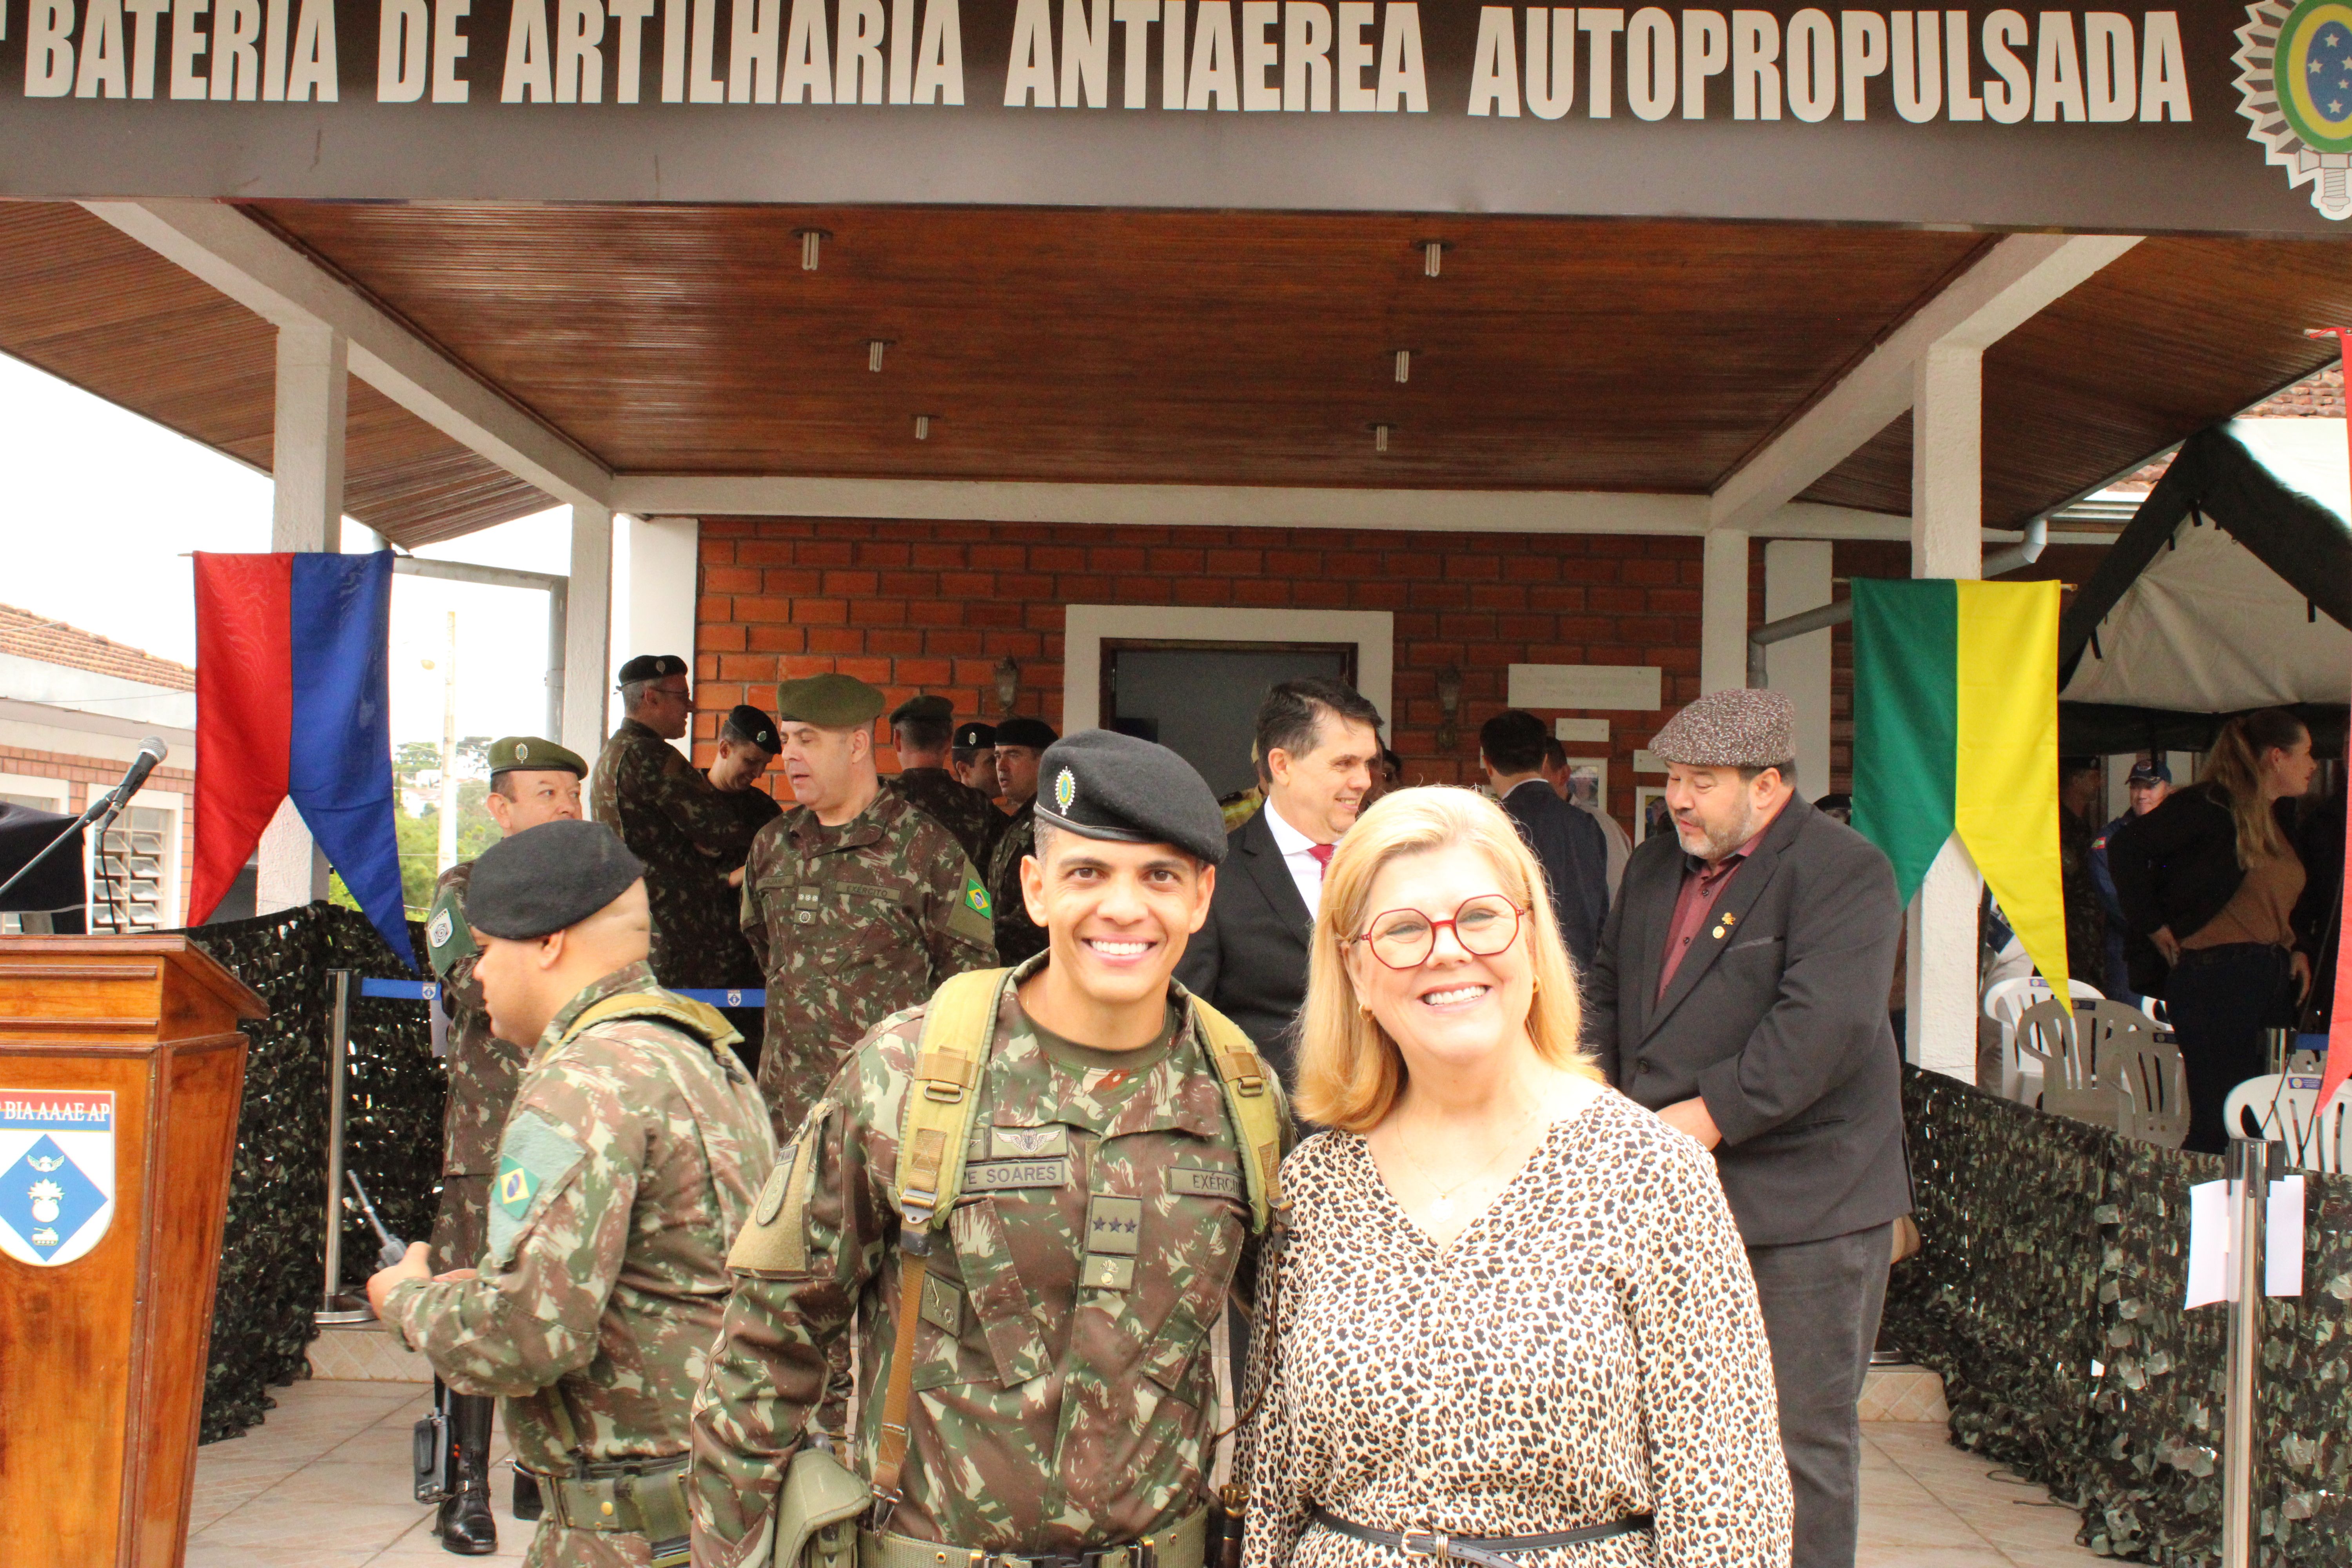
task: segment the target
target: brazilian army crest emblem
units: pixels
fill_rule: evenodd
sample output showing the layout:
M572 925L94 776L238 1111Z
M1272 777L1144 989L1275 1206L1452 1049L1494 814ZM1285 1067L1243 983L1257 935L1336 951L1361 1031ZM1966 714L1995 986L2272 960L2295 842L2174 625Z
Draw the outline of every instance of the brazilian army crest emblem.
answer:
M2352 212L2352 4L2345 0L2263 0L2248 7L2249 23L2236 32L2242 47L2232 59L2239 67L2240 113L2252 122L2248 136L2267 147L2267 162L2286 170L2289 186L2311 185L2311 202L2326 217L2341 221Z
M0 1089L0 1253L37 1267L68 1264L90 1251L109 1230L115 1205L114 1094L110 1091Z

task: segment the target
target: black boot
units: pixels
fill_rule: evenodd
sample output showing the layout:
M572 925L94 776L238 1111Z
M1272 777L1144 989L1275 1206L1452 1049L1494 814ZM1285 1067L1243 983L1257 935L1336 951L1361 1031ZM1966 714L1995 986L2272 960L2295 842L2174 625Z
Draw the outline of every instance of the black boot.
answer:
M449 1400L450 1458L450 1495L441 1506L435 1527L444 1551L461 1555L487 1555L497 1551L497 1532L488 1491L489 1455L495 1405L488 1396L452 1395Z
M518 1468L514 1470L512 1495L512 1511L517 1520L527 1522L536 1522L544 1516L544 1505L538 1481L532 1475Z

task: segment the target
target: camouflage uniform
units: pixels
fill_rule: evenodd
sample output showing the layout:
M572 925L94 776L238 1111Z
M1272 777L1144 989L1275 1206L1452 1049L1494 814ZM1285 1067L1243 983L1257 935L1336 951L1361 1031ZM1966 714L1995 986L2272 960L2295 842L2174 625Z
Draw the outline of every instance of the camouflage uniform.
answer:
M1007 819L982 791L961 783L946 768L906 768L886 784L950 831L976 868L987 868L991 863L991 851Z
M1000 963L1014 964L1046 950L1047 934L1029 918L1022 889L1020 867L1024 858L1034 853L1034 797L1021 805L1005 821L996 841L986 880L993 908L994 936Z
M644 865L652 918L650 964L663 985L683 988L724 987L736 894L726 878L740 862L745 842L742 816L674 746L635 720L625 720L605 744L592 773L591 818L612 828Z
M740 904L741 927L762 967L768 999L759 1078L780 1140L789 1135L856 1041L884 1017L924 1000L944 979L995 962L985 888L947 830L887 789L859 816L838 827L824 827L806 807L793 810L761 831L747 868Z
M463 929L465 899L473 862L459 863L442 874L436 887L435 919L446 908L454 923L446 941L433 941L436 926L428 921L428 942L432 963L448 1002L447 1096L444 1133L443 1186L432 1236L432 1263L436 1273L476 1266L485 1250L489 1182L497 1169L499 1143L528 1053L493 1035L480 988L473 977L478 952Z
M963 1198L931 1253L916 1343L904 1497L887 1524L891 1532L977 1550L1069 1553L1126 1542L1181 1520L1202 1505L1218 1405L1209 1332L1254 1287L1255 1254L1238 1146L1216 1072L1197 1041L1181 987L1171 986L1174 1036L1160 1054L1095 1052L1042 1037L1008 990L988 1049ZM824 1391L828 1364L857 1324L862 1412L854 1465L870 1475L896 1329L901 1275L893 1192L904 1099L916 1063L923 1009L894 1016L862 1043L799 1131L816 1150L805 1205L761 1203L772 1221L804 1227L803 1271L739 1275L693 1415L696 1562L704 1568L738 1568L760 1537L784 1468Z
M636 963L585 988L555 1016L533 1053L505 1131L483 1273L472 1281L402 1281L388 1293L383 1317L458 1393L504 1394L507 1429L519 1464L541 1475L577 1476L584 1467L677 1456L687 1449L689 1394L699 1381L730 1282L722 1261L775 1157L772 1138L754 1089L729 1052L657 1018L603 1022L559 1046L563 1030L593 1003L624 993L658 993L647 966ZM530 1564L638 1565L649 1559L646 1537L562 1528L551 1510L527 1555Z

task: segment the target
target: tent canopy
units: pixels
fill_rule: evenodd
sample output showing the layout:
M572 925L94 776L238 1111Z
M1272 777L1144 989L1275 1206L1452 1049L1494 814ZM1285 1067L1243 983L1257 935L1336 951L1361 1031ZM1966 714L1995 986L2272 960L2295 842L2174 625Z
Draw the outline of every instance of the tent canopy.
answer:
M2202 750L2221 721L2234 712L2274 705L2309 710L2318 736L2339 736L2352 688L2352 531L2342 510L2348 468L2343 426L2334 420L2242 421L2200 432L2188 441L2063 618L2060 640L2062 747L2072 752L2165 747ZM2282 479L2282 474L2336 501L2326 505Z

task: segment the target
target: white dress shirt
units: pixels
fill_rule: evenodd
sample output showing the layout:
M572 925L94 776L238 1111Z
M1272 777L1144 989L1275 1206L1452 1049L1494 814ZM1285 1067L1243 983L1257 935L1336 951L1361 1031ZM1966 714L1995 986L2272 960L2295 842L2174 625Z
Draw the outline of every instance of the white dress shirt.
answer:
M1311 916L1318 914L1324 869L1311 853L1315 841L1289 824L1276 808L1270 795L1265 808L1266 820L1286 865Z

